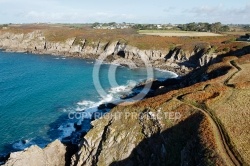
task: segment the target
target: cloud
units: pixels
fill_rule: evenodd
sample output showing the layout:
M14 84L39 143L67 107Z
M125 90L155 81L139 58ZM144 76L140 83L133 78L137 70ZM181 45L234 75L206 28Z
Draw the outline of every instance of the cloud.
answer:
M187 9L183 10L183 14L187 14L191 16L196 20L203 21L214 22L218 21L226 23L249 23L248 19L250 18L250 12L249 7L250 9L250 4L245 4L244 6L240 7L236 7L226 8L224 5L220 4L219 6L205 6L195 7L191 9Z
M163 9L164 12L169 13L174 11L175 9L176 11L176 7L172 6L168 6L170 7Z
M250 18L250 4L246 4L245 6L241 8L237 8L232 10L229 11L231 12L235 12L233 13L239 14L248 15Z
M198 7L194 8L189 12L192 12L198 15L202 14L206 14L207 16L207 14L216 13L220 11L218 7L203 6L202 7Z
M222 5L216 6L211 6L206 5L202 6L198 6L197 8L197 6L190 9L186 9L182 12L185 13L194 14L196 17L197 15L197 17L206 15L207 16L216 15L221 13L223 9Z
M190 10L186 10L187 12L194 13L198 15L202 15L206 14L204 15L219 14L245 14L249 15L250 13L249 7L250 9L250 4L246 4L246 5L240 8L226 8L222 5L216 6L207 6L195 7Z
M130 0L126 3L110 0L109 2L101 2L97 5L91 1L86 1L75 0L71 1L63 0L45 0L41 1L27 0L0 0L0 14L5 16L1 18L0 23L6 23L10 22L15 23L48 22L67 22L71 23L76 22L122 22L149 23L172 23L201 22L215 22L219 21L223 23L249 23L250 13L250 4L237 3L238 8L231 3L226 3L227 7L223 4L215 5L215 2L207 3L201 2L202 6L198 6L197 3L193 3L187 2L180 5L179 4L181 0L177 0L170 2L163 1L157 5L153 5L153 2L141 4L143 2L135 2ZM211 4L209 5L203 5L205 4Z
M117 14L112 12L107 13L105 12L96 12L98 13L94 13L86 15L85 18L87 21L88 22L109 22L113 21L118 22L132 22L137 21L135 20L139 18L132 14L129 14L121 13Z
M75 13L56 12L43 12L31 11L26 14L24 14L24 17L29 20L35 20L46 21L46 20L50 22L51 21L55 21L70 20L74 19L74 18L79 16L79 14Z
M70 11L64 12L45 12L33 11L29 11L31 12L21 14L19 19L23 18L27 21L26 22L36 22L54 22L69 23L73 23L92 22L107 22L114 21L118 22L123 21L127 21L131 20L135 18L136 17L130 14L115 14L111 12L98 12L88 13L83 11L79 11L71 12Z

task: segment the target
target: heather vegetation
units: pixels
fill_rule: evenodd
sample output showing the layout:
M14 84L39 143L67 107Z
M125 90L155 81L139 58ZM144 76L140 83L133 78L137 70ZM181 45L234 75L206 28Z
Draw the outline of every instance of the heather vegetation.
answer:
M174 37L170 36L162 36L146 35L140 34L137 30L133 28L119 29L94 29L90 26L87 25L83 26L77 25L77 26L57 24L44 24L32 25L26 24L28 25L9 25L8 29L4 29L0 30L0 34L2 30L2 32L22 33L26 34L32 32L36 30L40 30L45 34L46 40L58 42L62 42L70 38L74 38L76 37L78 41L85 39L91 44L93 42L104 42L121 41L129 45L137 47L140 49L155 49L168 50L177 47L182 47L188 50L192 50L195 46L200 45L207 44L213 47L215 52L229 51L241 48L247 44L244 42L234 42L239 35L208 36L199 36L195 37L189 36L178 36Z
M86 164L93 165L128 165L142 163L142 165L159 165L163 163L170 165L184 165L188 163L192 165L248 165L250 161L249 111L250 91L250 79L249 75L250 67L250 47L248 42L239 42L234 40L240 35L228 34L220 36L178 37L146 35L140 34L135 28L117 29L95 29L89 26L48 25L36 25L8 26L8 29L1 29L0 33L6 32L15 33L27 33L37 31L45 36L46 41L62 43L71 39L72 43L69 47L83 44L89 46L104 42L109 43L121 43L143 49L167 50L173 54L166 56L162 63L166 63L168 59L179 60L183 58L194 59L190 54L184 54L185 51L194 52L199 55L199 51L203 55L211 54L216 55L211 63L202 66L198 65L187 74L176 79L170 79L163 81L154 81L152 87L152 93L148 95L146 99L135 103L124 103L113 108L106 117L93 121L93 128L85 136L79 153L75 153L71 161L80 165ZM193 31L198 27L208 27L207 31L221 32L223 28L219 22L212 25L202 24L186 24L187 28ZM172 112L181 114L181 119L175 119L159 118L155 115ZM128 117L129 113L139 114L139 118ZM111 115L119 111L121 119ZM196 31L203 31L202 28Z
M249 55L244 55L250 52L249 45L229 54L217 58L217 62L209 66L202 67L183 77L174 84L167 80L158 84L153 96L131 105L120 105L111 110L110 114L120 112L122 116L121 119L109 116L94 122L94 128L85 136L86 142L91 142L90 147L82 147L79 157L81 162L97 161L91 158L96 148L94 144L102 143L102 147L101 151L97 152L99 158L98 163L105 165L130 165L136 163L158 165L162 163L169 165L183 165L188 162L191 165L249 165L249 126L249 112L247 107L249 104L249 91L250 87L249 80ZM181 113L181 119L172 120L163 118L157 118L157 114L171 111ZM140 118L123 118L131 112L136 112ZM102 133L106 137L98 140L98 133ZM113 153L118 154L111 158L106 154ZM105 124L105 131L100 127L100 123ZM90 158L86 159L86 154L90 154ZM144 118L144 116L151 116L151 119ZM127 153L130 146L132 150ZM126 153L121 156L121 151ZM240 77L245 79L237 79Z

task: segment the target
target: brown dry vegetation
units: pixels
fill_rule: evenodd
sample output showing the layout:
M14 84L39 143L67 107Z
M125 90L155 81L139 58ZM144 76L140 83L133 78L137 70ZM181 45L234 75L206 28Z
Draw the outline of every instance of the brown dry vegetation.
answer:
M115 121L112 125L121 127L116 129L116 133L122 133L125 127L126 129L130 129L130 131L139 130L135 127L140 125L137 124L138 115L146 110L155 113L159 112L163 113L160 119L158 119L161 126L160 137L160 142L164 140L165 147L167 151L166 158L163 162L167 165L180 165L182 160L182 162L197 163L201 165L225 165L224 161L220 156L216 148L215 138L213 132L212 126L210 126L209 121L199 110L193 107L175 99L165 100L167 99L166 95L162 96L159 96L162 100L159 101L158 99L152 98L140 102L133 105L123 106L118 106L112 110L112 113L119 112L122 110L122 113L130 112L138 112L137 116L132 116L120 118L119 121ZM170 112L175 113L181 113L181 119L172 119L168 116ZM145 139L140 143L139 143L135 149L145 148L144 145ZM146 122L145 120L144 124L151 125L155 126L152 121ZM157 134L152 137L154 137L154 141L158 139ZM143 135L142 135L136 139L143 139ZM160 146L155 144L154 146ZM150 152L150 149L146 150ZM121 162L121 163L125 162L126 160Z
M224 32L224 34L235 35L244 35L248 33L250 33L249 31L248 31L240 30L242 31L230 32Z
M0 32L6 32L6 31L14 33L27 33L31 32L35 30L39 30L43 31L45 35L47 40L59 42L64 41L69 38L77 37L79 39L87 39L89 42L94 41L101 41L105 42L114 41L120 41L139 48L142 49L159 49L168 50L173 48L177 46L181 46L186 50L193 50L194 47L198 45L208 45L212 46L214 52L218 52L234 50L241 48L247 44L243 42L233 42L237 36L232 35L218 36L211 36L189 37L167 37L147 35L142 35L138 34L136 30L132 29L119 29L113 30L97 29L93 29L87 26L80 28L76 28L68 26L58 25L39 24L37 25L27 25L11 26L6 30L0 30Z
M205 114L201 110L213 116L213 120L222 127L223 134L226 138L226 142L235 156L243 164L250 165L250 112L249 108L250 100L250 54L241 56L227 56L211 66L198 69L189 75L182 82L185 86L179 85L175 85L171 88L167 86L156 91L157 96L149 98L131 105L125 106L117 106L112 111L114 112L122 110L124 112L142 112L147 108L155 112L160 109L164 112L181 112L182 118L176 121L164 120L160 122L163 126L162 131L162 137L168 141L167 145L170 150L168 155L172 155L167 162L180 163L180 154L183 148L185 148L191 151L197 147L193 146L194 142L189 140L193 138L188 132L197 134L195 139L202 148L203 155L205 155L205 163L212 165L223 165L228 162L222 157L226 151L219 145L220 136L215 133L213 127ZM222 51L226 48L233 51L239 49L248 44L240 42L231 42L235 36L205 37L167 37L139 35L133 29L121 30L94 30L90 28L73 29L68 27L33 27L17 28L13 27L7 30L16 33L27 33L37 29L43 30L48 40L57 41L61 41L71 37L76 37L94 41L98 40L103 41L111 41L120 40L136 47L147 49L151 48L160 49L164 49L177 46L181 46L187 50L201 44L213 46L216 51ZM124 130L136 127L138 124L134 121L121 118L118 125L122 124ZM175 154L172 145L175 145L178 153ZM142 139L143 135L139 135L137 139ZM196 130L191 128L197 126Z
M249 107L250 101L250 67L250 54L240 56L227 56L220 61L206 68L202 68L189 75L186 82L190 82L190 86L183 88L177 86L176 90L170 90L167 84L165 88L161 88L155 92L158 96L146 99L131 106L129 110L134 107L139 108L151 108L157 110L161 107L165 111L172 111L180 112L183 116L181 121L183 121L190 116L199 110L191 109L189 105L202 110L212 117L216 124L220 125L221 129L227 145L238 162L244 165L250 164L250 111ZM225 163L229 163L227 155L225 148L220 142L222 141L220 136L214 132L214 127L212 127L210 121L206 120L206 115L205 118L200 124L198 135L200 142L207 153L207 161L208 161L216 165L225 165ZM171 126L176 126L180 121L167 123L166 130ZM205 75L209 78L206 80L200 79ZM192 80L196 80L196 82L192 82Z

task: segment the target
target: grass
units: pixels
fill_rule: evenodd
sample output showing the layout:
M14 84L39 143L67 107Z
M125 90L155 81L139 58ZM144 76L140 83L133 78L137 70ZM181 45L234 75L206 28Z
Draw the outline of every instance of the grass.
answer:
M7 30L0 30L0 32L22 33L26 34L35 31L33 30L38 30L43 32L45 36L47 41L58 42L63 42L69 38L73 38L75 37L80 40L85 38L89 43L96 42L106 42L120 41L129 45L134 46L140 49L169 50L176 46L183 48L184 50L191 51L198 45L207 45L214 46L216 52L220 52L224 49L225 50L232 50L240 48L246 45L248 43L240 42L233 42L232 39L236 37L230 35L220 36L185 36L179 37L161 36L143 35L139 33L143 32L162 32L160 31L141 31L138 33L135 29L117 29L113 30L101 29L93 29L89 26L73 25L68 25L56 24L52 25L46 24L28 24L26 25L13 25L9 26ZM177 33L184 34L188 32L176 31L162 31L165 32Z
M113 160L119 161L129 154L132 155L127 159L136 155L137 150L140 151L144 148L148 150L142 153L145 155L151 155L152 148L148 147L148 142L154 145L154 147L159 146L160 148L156 148L160 155L161 147L164 145L167 152L166 156L164 156L158 160L165 163L168 165L180 165L181 161L181 154L184 148L186 151L186 155L196 156L199 155L199 158L194 162L200 162L206 165L205 163L210 163L222 165L217 153L214 149L216 149L216 145L214 142L213 134L208 121L199 111L177 100L171 100L166 102L166 98L161 97L162 101L149 99L139 102L134 105L122 106L118 106L113 109L111 113L116 114L114 113L121 112L121 118L114 118L109 130L110 133L106 134L106 139L104 142L99 162L101 163L107 159L106 153L119 150ZM144 118L139 120L138 117L130 117L125 118L127 112L131 113L135 111L139 115L146 110L155 113L161 111L162 113L167 112L178 112L182 114L181 119L173 120L168 119L168 117L158 119L161 126L161 131L159 132L154 121ZM94 140L97 136L96 132L101 132L102 128L99 127L101 123L106 124L106 119L99 119L94 125L94 129L87 134L85 138L87 139ZM132 152L128 151L130 146L135 146L135 148ZM123 152L122 156L119 152ZM145 157L145 160L150 158ZM193 153L188 153L190 151Z
M192 37L197 36L195 37L200 36L223 36L220 34L212 33L208 32L204 32L190 31L171 30L139 30L138 33L140 34L149 35L166 36L177 36L182 37L186 36L187 38L187 36Z
M245 83L250 82L249 71L250 71L249 66L250 62L249 59L249 55L245 55L239 58L235 57L227 57L221 62L213 65L208 68L209 72L216 71L223 66L228 66L230 61L234 60L241 69L238 73L236 68L231 68L227 73L221 76L211 80L201 83L202 84L210 84L203 90L197 90L192 85L191 87L193 91L187 95L182 98L190 103L205 104L213 110L214 114L220 121L228 135L230 140L230 144L236 149L235 153L243 159L243 163L250 163L250 158L249 160L250 152L250 144L249 146L250 137L248 133L250 124L249 120L250 116L249 112L250 96L250 84ZM229 78L231 79L227 81L231 84L237 84L237 86L233 86L227 87L223 82ZM230 76L233 75L233 77ZM241 87L244 86L244 88Z
M215 111L215 112L217 116L221 121L224 125L227 131L229 136L233 143L235 147L239 153L245 161L245 162L250 163L250 158L249 160L250 152L250 144L249 146L250 137L248 133L250 124L249 119L250 118L249 113L249 107L250 91L249 89L247 90L235 90L228 100L227 100L219 105Z
M250 93L250 67L250 55L244 55L239 58L234 56L226 57L222 61L209 66L207 69L201 68L188 80L198 80L203 75L211 76L210 80L206 80L193 84L185 88L170 91L161 95L143 100L132 105L115 107L111 112L121 111L122 115L122 119L114 119L108 132L114 132L115 140L121 138L121 134L125 131L124 138L119 142L115 142L110 148L107 142L106 153L107 155L113 147L119 147L116 149L125 148L132 142L137 146L144 139L144 135L141 133L142 127L137 119L130 118L129 120L124 118L126 112L137 112L138 114L149 108L151 111L155 112L161 108L163 113L172 111L182 113L182 118L176 121L164 120L159 122L162 126L162 131L168 131L163 135L169 150L168 152L173 162L177 159L179 163L181 151L190 142L189 138L194 138L184 129L188 128L188 131L193 132L203 149L203 153L206 157L207 162L217 165L222 165L220 155L216 152L217 146L215 141L216 137L212 132L211 127L206 118L196 119L201 116L197 114L198 110L195 110L188 105L178 102L172 98L182 95L184 100L194 105L205 105L210 108L223 125L234 147L242 157L246 163L250 163L250 137L249 133L250 127L249 115ZM75 44L80 44L83 39L87 39L87 44L90 45L97 41L106 42L118 41L143 49L169 49L178 46L186 50L191 50L197 46L207 47L212 46L209 51L217 53L230 50L233 51L241 48L247 44L243 42L234 42L235 35L215 36L187 37L169 37L145 35L141 35L132 29L118 30L97 30L87 27L78 26L77 28L64 25L23 25L21 26L11 26L6 30L0 30L0 32L27 33L37 30L42 31L48 40L54 42L62 42L70 38L76 37ZM100 123L106 124L108 121L103 118L99 121L94 122L94 129L87 134L88 138L98 141L99 133L104 130ZM234 61L242 70L237 73L231 78L230 76L238 70L232 66L229 61ZM229 78L228 83L235 85L228 87L224 82ZM107 134L107 141L114 139ZM186 147L190 150L197 150L192 147ZM130 153L129 149L125 149L128 156ZM150 121L147 125L155 127ZM177 32L173 31L170 33L185 33L183 32ZM116 161L123 156L117 156ZM197 130L192 129L195 125ZM153 33L158 33L158 31L153 31ZM173 145L177 146L177 151ZM146 32L152 33L151 30ZM125 135L129 130L129 134Z
M246 163L250 164L250 158L249 160L250 152L250 135L249 137L250 123L249 119L250 117L249 109L250 101L250 79L249 75L250 67L250 55L248 54L238 58L234 56L228 56L222 59L222 61L209 66L205 71L200 70L195 74L191 77L189 77L189 80L198 79L201 75L218 72L222 72L222 74L205 81L200 82L185 88L169 92L165 94L155 97L157 99L148 99L148 101L155 102L154 105L161 105L161 101L164 99L168 100L175 96L182 96L183 100L193 105L206 105L207 109L212 110L213 115L219 120L229 138L229 146L232 146L235 154L241 161L247 165ZM214 139L207 139L206 136L201 136L201 139L205 141L208 146L211 142L213 144ZM229 62L234 61L241 69L239 72L237 68L235 68ZM233 86L227 86L224 82L228 79L228 83ZM225 72L223 72L225 68L229 69ZM207 131L206 127L202 128L206 131Z
M246 33L250 33L250 31L239 31L235 32L225 32L222 34L231 35L245 35Z
M175 30L138 30L139 35L141 33L187 33L187 31Z

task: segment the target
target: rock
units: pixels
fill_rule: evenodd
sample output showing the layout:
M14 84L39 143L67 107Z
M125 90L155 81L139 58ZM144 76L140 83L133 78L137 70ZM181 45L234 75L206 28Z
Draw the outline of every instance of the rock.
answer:
M111 109L115 107L117 105L112 103L107 103L106 106L108 109Z
M137 68L138 66L134 63L135 62L129 59L120 58L115 60L111 63L114 64L116 64L128 67L131 69Z
M107 56L110 55L114 54L114 53L116 50L118 46L119 42L118 41L114 41L116 42L108 43L106 48L103 53L104 54Z
M35 145L33 145L25 150L23 151L11 153L9 158L5 164L5 166L43 166L47 165L60 166L65 165L65 160L66 148L59 140L55 140L55 141L49 144L46 148L42 149L39 147Z
M106 104L102 104L98 106L98 110L107 109L111 109L115 107L116 105L117 104L109 103L104 103Z
M167 69L178 73L179 74L186 73L190 72L189 67L195 68L203 66L209 64L217 55L208 50L212 47L208 45L202 45L196 46L191 50L185 50L180 47L176 47L171 50L166 49L162 50L158 50L150 49L147 50L138 48L127 44L120 41L108 42L94 41L88 41L82 38L80 40L75 37L67 39L68 40L58 42L52 41L48 41L45 36L41 30L37 30L30 33L24 34L23 33L17 34L6 32L0 34L0 48L8 49L8 51L26 52L30 52L38 54L47 54L69 56L84 58L98 59L103 58L104 60L114 64L118 64L132 68L144 67L146 63L158 68L166 68L167 65Z
M106 104L102 104L98 106L98 110L101 110L106 108Z
M157 90L170 90L163 94L151 97L131 105L128 103L124 103L115 107L113 104L104 104L99 107L101 109L113 108L109 113L99 110L98 114L94 114L92 124L93 128L85 135L84 133L78 137L83 139L79 146L78 152L73 155L71 159L71 165L155 165L185 165L185 163L190 163L190 165L207 165L206 160L210 162L222 158L217 153L213 132L214 126L210 125L210 121L204 112L197 108L196 104L206 104L214 108L222 107L227 96L231 96L231 89L229 94L223 94L230 87L223 87L228 78L227 73L219 73L227 69L234 74L235 73L226 61L223 67L214 65L210 68L202 68L205 70L196 70L185 78L174 78L159 82L154 81L152 87ZM12 50L26 51L32 49L41 53L70 54L66 56L73 56L73 53L80 51L79 55L86 58L90 55L104 54L114 57L114 62L130 66L130 64L141 65L139 59L144 58L151 62L157 61L157 66L161 64L176 70L189 70L189 66L200 67L210 63L217 55L206 52L205 48L196 47L191 52L185 51L181 48L176 48L170 51L154 50L141 50L135 47L123 44L119 42L110 43L93 42L83 46L73 44L72 39L65 42L49 42L44 39L42 33L38 32L27 34L16 34L7 33L0 35L0 47L8 48ZM33 146L21 152L11 153L10 157L5 165L13 165L17 166L22 165L66 165L65 161L70 162L65 158L66 152L66 147L57 140L42 149L37 146ZM94 115L103 116L96 121ZM238 98L236 97L230 97L232 101ZM217 109L218 116L222 109ZM235 108L235 115L240 112ZM119 55L119 51L123 53L124 57ZM210 95L210 91L218 91ZM35 46L32 40L37 40ZM247 127L248 121L243 121ZM81 126L75 126L79 131ZM141 86L150 82L144 82ZM213 156L207 156L210 152ZM215 73L209 71L214 69ZM242 52L249 51L249 46L248 49ZM73 50L71 55L69 50ZM222 113L222 118L226 115ZM250 141L246 141L245 146ZM214 101L213 98L219 98Z
M74 129L75 127L76 131L80 131L82 128L82 126L77 124L78 123L74 123Z

